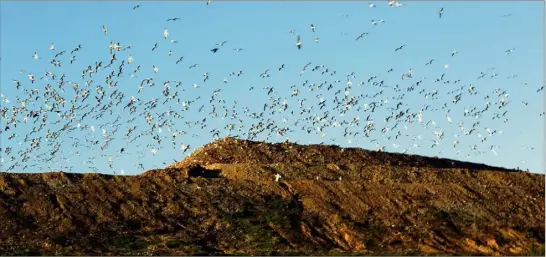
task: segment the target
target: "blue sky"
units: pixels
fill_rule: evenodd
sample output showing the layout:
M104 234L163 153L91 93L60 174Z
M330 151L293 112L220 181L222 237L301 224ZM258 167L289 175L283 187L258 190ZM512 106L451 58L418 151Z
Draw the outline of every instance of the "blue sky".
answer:
M42 94L47 83L57 89L58 77L65 73L64 96L67 102L74 96L73 82L83 87L89 76L82 80L81 71L98 61L108 64L111 56L108 50L109 42L118 42L123 46L131 45L131 49L116 52L117 60L111 68L104 68L93 76L94 85L87 87L94 95L97 84L105 87L107 95L117 89L125 94L121 104L100 119L85 118L80 124L96 127L95 133L88 129L63 133L55 140L44 141L45 130L58 131L68 120L53 124L59 117L50 112L47 127L29 137L42 139L41 148L31 150L34 155L50 151L57 142L61 151L50 161L32 158L23 163L18 152L30 148L30 142L24 142L25 135L32 130L32 123L22 124L24 113L18 115L18 126L0 135L2 150L2 172L17 163L11 171L38 172L52 169L87 173L95 169L102 173L135 174L144 170L136 164L141 163L145 169L158 168L184 158L188 153L213 139L210 130L217 128L226 137L225 125L243 120L244 131L260 121L243 115L243 106L257 113L262 112L264 103L271 103L263 87L274 87L273 97L287 100L289 111L264 114L265 121L269 118L294 131L287 134L291 141L308 144L321 142L377 150L376 142L390 152L400 152L408 148L407 153L444 157L513 168L518 167L544 174L544 114L544 91L536 92L544 83L544 2L402 2L402 7L389 7L385 1L375 2L376 7L370 9L369 2L213 2L208 6L200 2L1 2L0 29L0 78L3 109L21 107L17 100L26 98L22 91L16 89L13 80L19 80L25 89L40 88ZM185 117L173 121L172 132L163 127L159 137L167 136L161 145L155 144L150 136L143 136L130 145L123 137L129 127L138 126L137 132L149 129L142 114L133 123L121 125L107 149L99 149L104 142L99 127L120 117L124 121L134 118L123 107L133 95L143 104L153 98L163 101L162 88L165 80L170 80L171 94L178 90L180 101L197 101L183 113L178 103L160 104L152 113L153 117L174 109ZM361 133L354 137L343 137L346 126L324 128L325 136L302 131L302 126L313 126L308 120L295 123L300 117L299 101L305 98L305 106L316 105L310 115L323 116L326 111L338 121L360 118L360 125L348 130ZM426 107L439 109L446 102L450 113L445 110L423 112L423 124L401 122L398 127L405 136L394 141L395 132L381 133L383 126L392 128L394 122L383 122L400 100L412 114ZM348 75L353 72L349 96L384 93L375 99L362 99L343 116L333 108L334 92L346 88ZM113 70L117 71L121 60L125 60L124 75L113 79L118 82L117 88L108 88L103 79ZM465 108L475 106L479 111L485 107L487 101L491 102L490 109L479 119L462 116ZM215 99L225 99L225 104L216 102L217 119L207 114L213 110L209 100L215 89L222 90ZM377 125L370 138L363 137L362 132L369 114ZM363 110L362 105L385 99L389 102L373 113ZM507 92L508 105L498 110L499 97L492 92L497 88ZM456 124L462 122L467 130L477 121L481 123L474 134L464 135ZM136 92L143 78L153 78L157 85ZM62 67L54 67L50 63L56 53L64 50L68 52L60 58ZM462 87L463 98L456 105L452 101L454 94L446 94ZM401 100L394 99L419 80L424 81ZM92 147L84 141L75 147L74 139L100 140L100 144ZM434 130L445 132L437 147L433 148ZM56 73L57 80L39 80L47 70ZM175 130L185 131L185 135L177 137L174 150L170 137ZM237 119L221 118L226 107L230 118L234 100ZM373 86L367 79L377 75L376 81L384 81L384 88ZM78 44L83 48L75 54L76 61L70 65L70 53ZM320 64L336 75L310 70ZM438 89L437 99L425 98L421 90L429 93ZM184 125L200 121L207 116L207 127ZM209 51L222 41L228 41L215 55ZM471 83L480 94L469 96L467 90ZM326 109L320 110L317 105L320 97L327 101ZM299 51L295 46L297 34L301 36L303 47ZM495 113L509 111L502 119L491 120ZM41 99L27 109L38 109L45 105ZM293 84L301 91L297 97L290 97ZM287 138L276 134L267 141L282 141ZM180 149L182 143L192 148L183 155ZM409 69L413 70L412 78L400 79ZM29 83L28 72L36 75L35 84ZM486 128L503 132L489 136ZM326 86L309 91L312 83ZM423 127L427 121L434 121L438 126ZM312 64L300 77L300 73L306 63ZM489 137L482 143L476 132ZM269 78L261 78L260 74L268 69ZM163 38L163 29L168 28L168 40ZM140 73L132 74L138 64L142 67ZM183 82L179 88L175 88L173 80ZM204 72L209 73L209 81L203 82ZM103 24L108 28L108 36L102 33ZM112 170L108 165L109 155L113 159ZM175 17L181 18L173 23L165 20ZM359 40L354 40L362 33L370 33ZM4 151L8 146L14 150L8 155ZM443 7L444 11L441 20L437 12ZM229 75L243 70L241 77ZM86 103L97 105L91 96ZM1 126L5 128L6 118L1 117ZM373 26L372 20L386 21ZM183 63L175 64L179 57L184 57ZM433 82L444 74L444 81ZM104 129L111 133L113 128L106 125ZM41 59L32 59L35 51ZM333 90L326 90L328 84L333 84ZM255 140L267 137L263 132ZM456 140L460 141L456 148L451 144ZM312 23L317 28L314 33L310 28ZM395 93L396 84L403 91ZM160 69L156 74L153 70L154 65ZM52 42L56 50L48 50ZM127 65L129 55L134 61ZM285 70L277 70L284 63ZM197 112L203 104L204 112ZM155 42L159 47L152 52ZM478 79L482 72L488 75ZM157 149L155 157L150 150ZM431 65L424 64L435 58ZM137 3L142 7L133 10ZM493 145L497 155L490 150Z

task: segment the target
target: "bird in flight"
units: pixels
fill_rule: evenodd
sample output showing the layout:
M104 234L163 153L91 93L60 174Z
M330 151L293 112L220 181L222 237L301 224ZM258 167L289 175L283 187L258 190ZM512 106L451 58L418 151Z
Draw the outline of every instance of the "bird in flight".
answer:
M164 39L168 39L167 38L169 34L167 30L167 28L165 28L164 31L163 36L164 34Z
M442 7L439 12L439 18L441 18L443 13L443 9L445 8Z
M401 46L395 49L395 52L401 50L406 46L404 45Z
M102 26L102 30L104 34L104 35L108 35L108 31L105 25Z
M140 8L140 7L139 3L137 6L136 4L133 8L133 10L138 9L136 8Z
M300 37L298 34L297 39L297 43L295 44L299 50L300 48L301 50L302 44L302 43L300 39Z
M167 19L167 23L169 21L176 21L180 19L181 18L177 17L175 18L171 18Z
M215 44L218 46L223 46L226 42L227 44L227 41L223 41L220 43Z
M362 33L355 39L358 40L360 39L363 38L364 35L368 35L370 33Z
M220 49L218 48L214 48L210 50L211 52L215 53Z
M316 29L314 25L312 23L311 25L311 31L314 32L315 32L315 28Z

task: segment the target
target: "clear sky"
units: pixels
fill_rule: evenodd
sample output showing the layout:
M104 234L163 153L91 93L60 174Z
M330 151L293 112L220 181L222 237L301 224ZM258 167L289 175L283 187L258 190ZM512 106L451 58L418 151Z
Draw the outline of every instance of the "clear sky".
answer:
M213 139L212 129L218 129L220 138L230 134L243 136L252 126L271 119L279 127L288 129L284 137L274 133L266 140L274 142L289 140L305 144L321 142L376 150L383 145L386 151L444 157L544 173L544 97L544 90L537 92L544 84L544 2L423 2L400 2L403 6L389 7L386 1L374 2L377 7L370 7L368 2L250 2L179 2L2 2L0 18L0 75L2 107L8 110L1 120L2 171L35 172L50 170L135 174L183 159L190 152ZM24 118L31 110L46 109L43 95L48 83L65 100L67 105L58 109L61 113L50 112L45 127L24 139L26 135L42 123L43 114L24 123ZM92 95L86 100L78 99L73 107L89 106L75 111L72 122L60 116L71 108L70 100L75 96L74 83ZM120 104L112 106L101 118L93 117L110 101L109 96L115 89L124 94ZM385 118L406 109L413 115L422 110L422 124L415 115L409 123L404 115L395 129L396 118L385 122ZM80 121L83 114L97 105L96 88L99 84L107 94L95 111ZM130 143L139 133L152 129L145 121L146 112L161 126ZM115 52L116 60L110 68L109 42L119 43L124 50ZM360 100L343 115L339 112L345 105L344 94ZM375 121L375 129L368 138L363 135L368 114ZM465 109L479 111L486 107L486 102L490 103L487 111L477 118L463 115ZM100 61L103 68L82 78L82 71ZM169 97L178 91L178 96L164 104L164 81L169 81ZM139 99L135 114L124 108L132 96ZM40 89L40 98L32 103L25 90ZM66 123L68 127L55 138L46 139L46 131L59 131ZM154 98L158 100L157 108L145 112L144 104ZM146 78L153 78L155 86L146 85L138 94L139 85ZM18 107L17 126L8 123L14 109ZM56 67L50 63L63 49L65 54L58 57L62 67ZM317 133L317 126L342 122L339 127L330 126ZM431 149L438 131L444 132L438 145ZM252 113L260 114L268 103L263 119L248 117ZM104 78L113 71L112 81L116 86L108 85ZM374 102L378 105L374 113L364 107ZM302 49L295 47L297 35L301 35ZM173 147L172 135L176 130L186 134L177 136ZM266 139L268 130L256 136L255 140ZM124 135L133 126L138 127L127 139ZM183 101L195 101L183 112ZM169 110L179 113L182 117L166 116ZM478 93L471 96L468 90L470 83ZM460 127L468 132L477 121L476 129L468 136ZM221 89L213 101L209 101L215 89ZM342 121L350 122L358 117L360 122L352 126ZM32 147L31 139L42 142L39 147ZM185 154L181 150L182 143L191 147ZM453 100L458 93L463 95L456 105ZM230 132L224 127L233 123L235 130ZM268 100L266 86L274 89ZM284 98L289 108L280 111ZM320 99L327 102L322 110L318 105ZM314 106L310 113L299 113L310 106ZM294 88L299 89L299 95L291 97ZM334 101L336 97L343 102L339 108ZM396 111L391 111L400 101L403 105ZM163 138L161 144L154 141L153 136ZM107 139L113 139L107 147L101 149ZM29 74L35 75L35 83L30 83ZM123 74L117 74L124 59ZM411 70L412 77L400 78ZM509 104L499 109L502 99ZM361 133L344 136L344 131ZM60 150L54 155L50 154L56 146ZM166 40L163 35L165 27L169 33ZM14 80L18 80L22 87L17 89ZM311 63L302 75L302 69L307 63ZM64 84L57 86L64 73ZM328 122L317 122L326 115ZM102 25L107 27L107 35L103 34ZM45 76L47 70L57 77ZM82 49L70 54L80 44ZM200 127L205 117L207 127ZM398 130L403 135L394 140ZM259 75L268 70L269 77ZM203 73L210 74L205 83ZM100 141L95 146L87 141ZM360 33L369 33L358 40ZM278 98L278 105L269 109ZM165 21L176 16L179 20ZM490 135L487 129L498 132ZM48 50L53 42L55 50ZM133 72L140 64L140 72Z

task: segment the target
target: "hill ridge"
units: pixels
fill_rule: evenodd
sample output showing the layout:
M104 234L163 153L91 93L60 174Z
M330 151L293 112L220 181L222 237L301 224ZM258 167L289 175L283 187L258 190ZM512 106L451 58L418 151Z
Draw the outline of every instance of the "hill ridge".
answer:
M485 164L461 161L442 158L430 157L418 155L386 152L368 150L356 147L346 148L335 145L323 145L317 144L307 145L303 145L290 142L270 143L236 138L234 137L225 137L204 145L193 152L181 161L172 164L167 167L172 168L183 167L194 163L205 165L216 163L230 164L245 163L301 162L306 164L329 163L336 163L363 162L369 165L393 164L398 166L415 167L444 168L464 168L478 170L517 171L519 170L500 167L496 167ZM385 159L387 163L383 162Z
M79 174L59 172L30 174L0 172L0 253L8 255L249 255L424 255L520 255L537 250L544 255L544 175L521 172L510 172L477 165L446 167L454 164L441 159L407 156L397 159L397 155L354 149L343 150L335 146L302 146L289 143L271 144L228 138L207 144L182 161L164 169L152 170L137 176L108 175L95 173ZM192 163L219 176L187 177L186 173ZM281 174L277 183L274 174Z

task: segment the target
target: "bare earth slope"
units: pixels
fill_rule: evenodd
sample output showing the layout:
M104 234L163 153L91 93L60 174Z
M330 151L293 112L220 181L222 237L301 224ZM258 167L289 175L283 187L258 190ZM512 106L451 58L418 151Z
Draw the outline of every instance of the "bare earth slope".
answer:
M74 174L60 173L26 174L0 173L0 255L60 254L111 255L247 255L291 254L304 255L354 254L362 255L399 254L419 255L430 254L469 255L522 255L544 244L545 234L544 175L513 171L476 164L416 156L375 152L357 149L344 149L333 146L302 146L289 143L270 144L226 138L206 145L181 162L163 170L153 170L137 176L114 176L95 174ZM187 178L189 165L200 164L203 176ZM277 184L273 178L278 172L282 177Z

